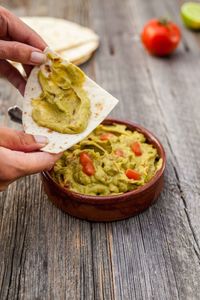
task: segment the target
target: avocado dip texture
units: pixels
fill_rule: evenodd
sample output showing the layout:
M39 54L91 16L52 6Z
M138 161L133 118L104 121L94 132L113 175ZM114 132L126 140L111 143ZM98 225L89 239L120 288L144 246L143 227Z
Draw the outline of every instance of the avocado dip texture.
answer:
M71 63L64 61L55 54L50 53L47 55L48 59L48 64L42 65L38 73L38 78L42 91L38 98L32 99L32 104L33 108L32 113L32 117L38 125L49 128L51 130L62 133L75 134L84 131L87 127L90 115L90 101L86 92L83 87L85 76L83 72L77 67Z
M142 186L150 180L162 166L162 160L159 156L156 149L151 144L147 143L144 135L136 131L129 130L125 125L117 124L111 125L100 125L86 138L63 153L62 157L58 160L51 172L51 174L55 181L62 186L66 187L75 192L88 195L97 195L101 196L114 195L137 189L140 186Z

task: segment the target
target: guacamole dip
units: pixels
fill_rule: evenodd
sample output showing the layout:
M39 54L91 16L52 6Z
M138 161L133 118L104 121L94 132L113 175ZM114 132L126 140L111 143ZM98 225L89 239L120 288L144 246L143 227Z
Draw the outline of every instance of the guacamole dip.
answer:
M49 63L42 66L38 73L38 78L42 91L38 98L32 100L32 104L33 108L32 113L32 117L37 124L39 125L61 133L73 134L82 132L86 129L90 115L90 102L87 94L83 87L85 79L85 75L79 68L72 64L64 61L55 54L48 54Z
M125 125L115 124L111 125L100 125L86 138L65 152L55 165L51 173L54 179L62 186L68 187L73 191L83 194L104 196L118 194L136 189L149 181L162 166L162 160L158 155L157 151L152 145L147 143L143 134L136 131L133 132L127 129Z

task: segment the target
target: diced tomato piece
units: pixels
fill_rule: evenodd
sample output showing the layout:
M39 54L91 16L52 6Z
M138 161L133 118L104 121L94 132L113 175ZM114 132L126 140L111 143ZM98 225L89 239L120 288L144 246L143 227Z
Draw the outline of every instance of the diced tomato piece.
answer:
M87 152L81 152L80 155L80 162L82 166L83 166L88 163L91 163L92 161L92 160Z
M141 147L139 142L134 142L131 146L132 151L134 152L136 156L141 156L142 154L142 152Z
M131 169L127 169L125 173L126 175L129 179L140 180L141 176L139 172L136 171Z
M81 152L80 155L80 164L81 162L83 172L87 175L90 176L94 175L95 171L95 170L92 159L91 159L90 155L86 152Z
M123 151L120 149L116 149L115 151L115 155L119 157L123 157L124 155Z
M100 135L100 140L105 141L106 141L113 137L115 135L111 133L105 133Z
M90 162L86 163L83 167L83 171L86 175L91 176L95 174L95 170L94 166L92 162Z

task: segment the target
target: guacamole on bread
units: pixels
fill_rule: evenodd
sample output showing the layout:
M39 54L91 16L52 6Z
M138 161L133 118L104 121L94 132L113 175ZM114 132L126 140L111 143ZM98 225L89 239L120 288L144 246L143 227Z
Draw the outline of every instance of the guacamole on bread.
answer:
M86 138L68 150L64 152L63 156L56 163L51 173L54 180L62 186L66 187L75 192L83 194L105 196L118 194L137 189L140 186L142 186L150 180L162 166L162 160L159 156L156 149L151 144L147 143L144 135L136 131L129 130L125 125L114 124L112 125L100 125Z
M49 63L42 66L38 73L38 79L42 89L42 91L38 98L32 99L32 104L33 108L32 113L32 117L38 125L49 128L51 130L63 133L73 134L80 133L86 129L90 115L90 102L87 93L84 89L83 86L85 79L84 73L77 67L71 63L65 62L55 54L50 53L47 55Z

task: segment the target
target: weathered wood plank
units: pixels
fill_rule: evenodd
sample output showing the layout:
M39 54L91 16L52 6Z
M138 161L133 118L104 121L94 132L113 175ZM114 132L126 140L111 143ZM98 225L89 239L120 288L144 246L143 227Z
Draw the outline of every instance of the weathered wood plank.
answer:
M40 176L27 177L11 185L8 191L0 194L0 254L1 260L0 283L0 299L148 299L199 299L200 289L200 256L199 245L200 241L199 162L200 103L197 96L200 91L198 76L200 44L199 36L183 28L179 15L179 4L171 0L165 2L156 0L152 1L127 0L123 1L106 0L98 1L55 1L27 1L4 1L7 6L19 15L48 15L67 18L85 25L93 26L101 37L101 46L94 58L83 69L101 85L122 101L111 115L125 119L129 119L144 125L160 137L167 151L168 163L165 179L165 188L158 202L151 208L140 216L124 221L107 224L97 224L81 221L65 215L48 202L41 187ZM143 25L150 17L167 14L174 17L183 30L183 42L175 55L169 59L157 59L147 55L140 44L138 37ZM1 79L0 84L1 124L12 126L6 115L6 111L9 106L21 101L20 96L16 96L16 91Z
M1 213L1 239L2 243L0 256L2 263L0 280L1 286L0 299L93 299L93 281L91 256L91 225L87 222L82 222L66 215L61 212L48 202L46 197L41 189L41 184L39 176L33 176L29 177L11 185L7 193L1 193L0 211ZM29 15L44 14L54 15L55 9L55 4L38 1L27 3L14 2L12 7L14 12L21 16L25 13ZM9 85L2 81L2 100L4 107L2 113L4 125L11 125L6 115L7 108L16 103L16 93ZM58 16L65 17L73 19L73 13L76 17L73 2L67 2L74 9L71 11L63 8L63 3L61 0L56 6ZM84 9L80 14L83 18L82 22L86 23L88 10L86 4ZM17 97L17 105L21 101Z
M200 292L199 283L199 246L197 242L197 235L199 231L199 225L197 219L200 213L199 206L199 170L198 166L199 130L196 124L200 118L199 109L199 100L195 97L199 87L197 74L199 69L198 56L199 51L196 35L190 36L193 42L187 41L187 34L184 39L191 47L189 58L183 44L178 51L170 60L157 59L146 55L139 42L134 42L133 36L138 37L144 23L150 18L162 12L174 12L171 8L176 6L174 17L178 20L179 9L172 0L167 2L169 10L163 2L153 1L155 2L126 1L122 3L113 1L104 2L104 7L96 1L94 6L99 8L94 13L95 25L103 38L104 46L101 50L101 57L96 58L102 61L98 65L97 77L103 86L112 91L112 86L117 96L122 100L118 107L119 111L115 111L119 116L131 119L145 125L158 135L164 144L167 152L168 160L165 189L158 203L147 212L139 217L114 226L113 240L113 272L119 275L115 277L117 293L123 299L185 299L198 298ZM112 73L117 74L114 81L108 80ZM192 107L187 98L195 98ZM169 91L176 90L176 97ZM108 51L112 42L112 54ZM140 228L138 236L136 227ZM145 250L145 255L142 251L142 246ZM125 243L121 240L126 237ZM131 267L133 274L129 271ZM105 18L109 22L104 22ZM183 28L183 33L187 32ZM191 162L191 152L193 158Z

